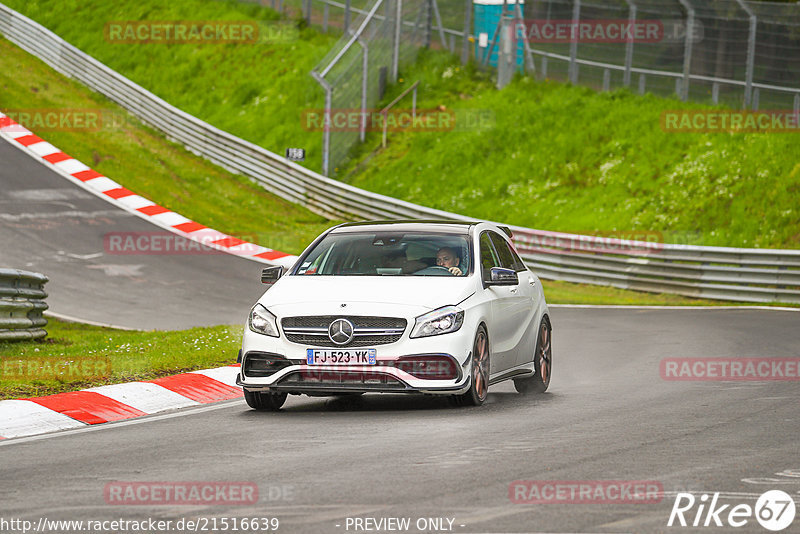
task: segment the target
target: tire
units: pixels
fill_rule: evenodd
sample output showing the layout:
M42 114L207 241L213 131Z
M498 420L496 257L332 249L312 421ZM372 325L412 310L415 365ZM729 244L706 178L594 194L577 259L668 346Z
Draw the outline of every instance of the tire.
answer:
M246 402L253 409L261 411L277 411L282 407L285 402L287 397L287 393L253 392L243 389Z
M549 322L545 317L540 325L534 357L534 375L516 379L514 381L515 389L522 394L534 394L543 393L548 389L552 373L552 351L551 328Z
M488 395L489 379L489 361L490 355L488 334L484 326L480 325L477 331L471 357L470 374L470 387L468 391L463 394L451 397L453 403L457 406L479 406L484 403Z

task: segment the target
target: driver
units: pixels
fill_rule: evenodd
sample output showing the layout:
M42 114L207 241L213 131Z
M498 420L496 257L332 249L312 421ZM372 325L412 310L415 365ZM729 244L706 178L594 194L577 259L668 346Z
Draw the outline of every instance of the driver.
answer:
M460 259L458 255L454 249L449 247L444 247L438 250L436 258L436 265L447 268L450 273L456 276L461 276L463 273L459 267Z

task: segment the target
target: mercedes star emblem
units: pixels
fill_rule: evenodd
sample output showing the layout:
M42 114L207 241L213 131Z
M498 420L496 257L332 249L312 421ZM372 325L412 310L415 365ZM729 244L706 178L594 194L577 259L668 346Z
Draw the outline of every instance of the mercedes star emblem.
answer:
M340 318L333 321L328 328L328 334L331 341L337 345L346 345L352 340L354 333L354 326L348 319Z

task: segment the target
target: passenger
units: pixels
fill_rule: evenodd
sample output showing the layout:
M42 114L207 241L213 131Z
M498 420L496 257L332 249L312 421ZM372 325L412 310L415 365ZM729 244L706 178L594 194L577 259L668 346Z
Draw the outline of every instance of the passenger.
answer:
M437 266L446 267L450 273L456 276L460 276L463 274L459 266L460 262L460 258L454 249L450 247L444 247L439 249L437 253L436 262Z

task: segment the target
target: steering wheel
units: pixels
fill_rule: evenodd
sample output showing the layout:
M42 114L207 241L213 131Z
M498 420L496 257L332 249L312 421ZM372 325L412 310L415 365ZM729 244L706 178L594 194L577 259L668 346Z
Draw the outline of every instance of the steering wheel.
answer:
M451 273L447 267L437 265L433 265L424 268L414 273L415 275L419 274L424 275L445 276L445 275L456 276L452 273Z

